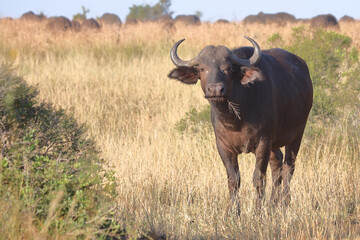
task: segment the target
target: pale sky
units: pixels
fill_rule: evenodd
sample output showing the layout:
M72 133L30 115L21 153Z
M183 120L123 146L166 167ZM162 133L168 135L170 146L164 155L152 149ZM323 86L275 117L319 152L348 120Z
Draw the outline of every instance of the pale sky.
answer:
M197 10L203 13L202 21L214 21L221 18L229 20L235 20L239 21L251 14L256 14L260 12L269 13L286 12L292 14L297 18L310 18L317 15L331 13L338 19L345 15L353 16L356 19L360 19L360 0L300 0L249 0L247 1L241 0L172 0L171 10L174 12L173 17L179 14L194 14ZM0 17L7 17L18 18L24 13L30 10L37 14L42 12L47 16L65 16L71 19L73 15L82 12L81 6L84 6L90 10L87 17L98 17L107 12L117 14L123 22L129 12L129 7L133 5L148 4L152 5L158 2L158 0L103 0L99 1L93 0L58 0L54 1L50 0L0 0Z

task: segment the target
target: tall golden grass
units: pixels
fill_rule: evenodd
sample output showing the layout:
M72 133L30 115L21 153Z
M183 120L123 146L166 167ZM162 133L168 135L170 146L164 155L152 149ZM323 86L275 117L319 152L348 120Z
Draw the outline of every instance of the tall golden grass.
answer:
M241 36L246 35L253 37L265 49L268 45L267 39L274 33L280 33L285 41L290 41L291 29L300 24L289 24L285 26L245 25L241 23L219 24L204 24L190 27L179 25L170 32L157 23L145 23L123 26L119 29L105 28L100 31L53 33L46 30L44 23L34 23L17 20L0 20L0 51L3 59L13 62L29 84L38 86L41 99L58 107L72 110L79 123L85 123L102 151L103 158L113 165L118 181L119 194L117 214L130 239L153 231L170 239L354 239L360 237L360 161L359 136L351 130L353 126L345 122L328 129L324 137L304 140L297 160L295 174L291 184L292 202L288 209L271 209L268 205L271 183L269 175L262 218L254 216L254 203L255 193L251 181L255 163L253 155L240 155L239 160L242 183L239 195L241 199L241 213L239 217L226 215L228 199L226 173L216 149L212 131L200 136L180 133L175 130L175 125L191 107L199 108L207 104L199 86L186 86L165 77L173 67L169 57L169 50L174 42L183 38L187 39L179 49L179 56L185 59L193 58L206 44L224 45L230 48L250 44ZM352 37L355 48L360 46L360 22L352 23L342 23L337 31Z

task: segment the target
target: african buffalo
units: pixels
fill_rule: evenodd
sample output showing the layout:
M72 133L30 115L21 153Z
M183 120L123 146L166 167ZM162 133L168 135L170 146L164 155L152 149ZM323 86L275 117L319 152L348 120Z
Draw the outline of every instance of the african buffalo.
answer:
M30 11L25 13L21 16L21 19L25 20L34 21L41 21L46 19L46 16L45 15L41 13L42 14L35 14L34 12Z
M80 22L76 20L72 20L71 23L72 30L75 32L80 32L81 30L81 26Z
M337 21L336 17L331 14L327 14L323 15L319 15L310 19L310 21L311 27L316 28L318 28L339 27L338 21Z
M339 22L346 22L351 23L355 22L355 19L353 17L346 15L345 15L341 18L340 18Z
M229 20L225 19L219 19L214 23L217 24L228 24L231 22Z
M110 13L106 13L101 16L100 21L103 25L110 25L114 26L119 27L122 25L121 19L115 14Z
M48 19L48 23L46 24L46 28L49 30L54 32L71 30L72 29L72 25L71 21L68 18L61 16L57 17L52 17Z
M175 22L177 23L181 23L187 25L200 25L201 23L201 22L200 18L196 15L178 15L177 17L176 15Z
M276 14L270 14L261 12L256 15L250 15L243 19L244 24L255 24L253 23L262 24L276 24L280 26L283 26L287 24L287 23L291 23L296 22L296 18L292 15L284 12L274 13Z
M93 18L89 19L85 19L82 23L81 25L81 29L96 30L100 30L100 26L98 22L94 19Z
M307 120L312 105L313 95L312 84L307 65L300 57L281 49L272 49L261 51L259 46L253 39L246 37L255 48L245 47L230 50L224 46L207 46L194 58L188 61L181 60L177 54L178 47L185 39L178 41L171 49L171 59L176 66L167 76L187 84L196 84L199 78L202 89L211 106L211 119L215 134L217 148L226 169L230 196L232 206L238 206L237 195L240 184L240 176L237 158L239 154L251 152L255 154L256 160L253 176L253 184L257 192L256 209L260 209L265 190L265 175L269 162L271 166L273 186L271 198L274 203L278 202L281 196L286 206L290 203L290 181L294 172L296 159ZM280 149L285 145L285 159ZM281 184L283 180L283 190L281 195Z

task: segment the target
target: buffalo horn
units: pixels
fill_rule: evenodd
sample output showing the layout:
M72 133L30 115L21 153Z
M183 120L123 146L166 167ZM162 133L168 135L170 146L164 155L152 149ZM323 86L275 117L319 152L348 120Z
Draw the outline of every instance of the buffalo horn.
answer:
M174 44L174 45L171 50L170 55L171 59L175 66L180 67L192 67L198 64L197 59L198 58L194 58L188 61L185 61L179 58L177 54L177 50L178 46L186 39L183 39Z
M261 57L261 50L258 44L251 38L247 36L244 37L251 42L254 48L254 52L252 56L248 59L242 59L237 56L234 53L232 56L233 60L239 64L243 66L251 66L257 64Z

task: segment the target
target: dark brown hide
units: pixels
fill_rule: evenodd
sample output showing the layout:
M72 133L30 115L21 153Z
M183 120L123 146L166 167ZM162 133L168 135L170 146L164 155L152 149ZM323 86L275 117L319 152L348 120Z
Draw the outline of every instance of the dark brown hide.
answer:
M175 21L176 23L180 23L188 25L200 25L201 23L201 21L199 17L195 15L178 15L177 17L176 15Z
M47 29L54 32L71 30L72 28L72 24L70 20L65 17L61 16L59 17L53 17L49 18L47 25L46 24Z
M293 15L283 12L273 14L269 14L261 12L256 15L250 15L243 19L244 24L255 24L253 23L260 24L276 24L280 26L284 26L288 23L292 23L296 21L296 19Z
M341 18L340 18L339 22L350 22L351 23L356 21L353 17L345 15Z
M21 16L21 19L25 20L34 21L41 21L46 19L46 16L45 15L41 13L42 14L35 14L34 12L30 11L25 13Z
M72 20L71 22L72 30L76 32L80 32L81 30L81 26L80 22L76 20Z
M89 19L86 19L82 22L81 27L81 29L96 30L100 30L100 26L98 22L94 19L93 18Z
M214 23L217 24L228 24L231 22L226 19L219 19Z
M115 14L110 13L106 13L101 16L100 21L103 25L110 25L119 27L123 24L122 23L119 17Z
M310 22L311 26L311 27L316 28L322 28L335 27L335 28L339 26L336 17L330 14L327 14L323 15L319 15L315 17L311 18Z
M248 66L241 65L235 60L240 58L244 60L253 58L254 49L249 47L239 48L231 51L223 46L207 46L200 52L198 56L190 61L183 61L179 59L172 60L178 67L172 70L168 76L188 84L194 84L200 78L202 88L211 105L211 119L215 134L217 147L227 172L229 190L232 204L236 203L237 195L240 184L240 176L238 164L238 155L242 153L254 153L256 157L255 168L253 175L253 183L257 193L256 205L260 208L265 189L265 176L268 164L270 162L273 182L272 201L277 202L282 194L287 205L290 201L289 190L289 185L295 166L295 159L297 155L310 109L311 109L313 96L312 84L306 63L299 57L282 49L273 49L260 51L259 58L249 62ZM285 160L279 149L285 145ZM171 58L177 58L176 51L171 54ZM283 180L283 190L281 195L281 184Z

